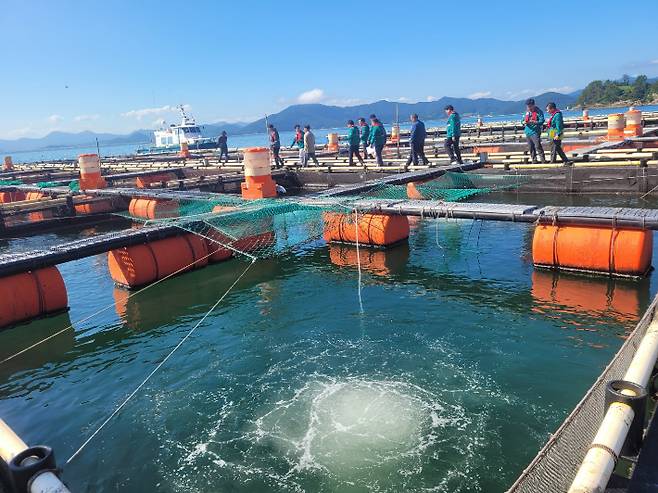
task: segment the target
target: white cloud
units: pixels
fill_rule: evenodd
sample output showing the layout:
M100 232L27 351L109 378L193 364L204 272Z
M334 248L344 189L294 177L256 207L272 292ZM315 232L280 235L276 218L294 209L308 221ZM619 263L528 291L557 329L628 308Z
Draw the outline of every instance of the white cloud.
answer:
M399 97L394 101L396 101L406 103L411 101L410 98L403 96Z
M19 138L24 137L30 134L33 134L34 130L30 127L23 127L25 128L14 129L7 132L6 135L7 138Z
M325 101L326 104L330 105L343 107L356 105L363 104L366 102L364 99L358 98L332 98Z
M648 63L654 65L658 65L658 59L653 59L655 60L652 60Z
M302 104L319 103L325 99L325 94L323 90L318 88L317 88L301 93L297 98L297 102Z
M426 99L427 102L431 102L436 101L441 98L439 98L435 96L427 96Z
M55 124L62 121L64 119L61 115L55 114L51 115L46 119L49 121L49 122Z
M150 117L162 115L169 113L174 113L178 112L178 107L169 105L164 106L155 108L146 108L134 110L131 110L121 114L122 117L131 118L136 118L137 120L141 120L146 117ZM191 109L190 105L184 104L183 107L187 112Z
M98 120L101 116L97 114L92 114L90 115L78 115L73 118L74 122L93 121Z
M468 98L473 99L477 99L490 97L492 95L491 91L478 91L480 92L475 92L469 95L468 94Z

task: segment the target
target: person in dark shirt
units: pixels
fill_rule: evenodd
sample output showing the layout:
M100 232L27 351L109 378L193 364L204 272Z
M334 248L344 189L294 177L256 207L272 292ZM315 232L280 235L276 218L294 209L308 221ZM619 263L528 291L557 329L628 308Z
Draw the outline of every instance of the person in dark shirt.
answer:
M360 128L360 142L362 146L363 150L363 159L368 159L368 155L367 151L369 140L370 127L368 125L364 117L360 117L358 121Z
M284 164L283 160L279 154L281 145L278 131L273 124L269 124L268 128L269 130L270 149L271 149L275 163L275 168L282 168Z
M406 164L408 166L413 162L414 166L418 164L420 158L423 164L428 164L429 162L426 157L424 151L424 147L426 136L426 131L424 123L418 119L418 115L414 113L409 117L412 124L410 134L410 154Z
M348 150L348 162L351 167L353 164L353 156L356 156L361 165L365 164L359 152L360 134L359 129L355 125L353 120L348 120L347 123L348 130L347 141L349 147Z
M219 151L220 151L219 156L219 161L222 162L222 157L225 157L225 163L227 163L229 158L227 140L227 131L222 131L221 135L217 139Z

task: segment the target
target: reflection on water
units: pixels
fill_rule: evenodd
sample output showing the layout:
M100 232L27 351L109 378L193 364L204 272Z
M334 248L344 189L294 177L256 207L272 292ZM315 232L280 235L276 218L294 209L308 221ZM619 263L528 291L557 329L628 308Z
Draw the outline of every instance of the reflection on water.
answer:
M406 267L409 256L409 245L405 242L392 248L386 249L373 248L361 246L358 250L358 255L356 246L335 244L329 245L329 257L332 264L341 267L357 268L359 266L366 271L378 276L389 276L403 272Z

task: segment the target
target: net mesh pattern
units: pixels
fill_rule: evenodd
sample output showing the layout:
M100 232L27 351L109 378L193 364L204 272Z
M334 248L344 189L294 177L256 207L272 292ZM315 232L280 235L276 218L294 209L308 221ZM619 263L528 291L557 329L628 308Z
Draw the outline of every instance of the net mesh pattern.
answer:
M534 459L508 491L516 493L557 492L567 492L603 419L605 412L604 406L605 388L609 381L623 378L646 332L655 311L657 302L654 301L636 328L629 336L623 345L583 398Z

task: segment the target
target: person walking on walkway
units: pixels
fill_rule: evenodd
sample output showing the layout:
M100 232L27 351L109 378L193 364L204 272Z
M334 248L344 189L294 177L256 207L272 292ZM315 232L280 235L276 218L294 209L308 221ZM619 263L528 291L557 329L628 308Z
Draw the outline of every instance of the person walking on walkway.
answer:
M221 163L223 157L225 157L225 163L227 163L229 158L227 140L227 132L223 130L217 140L219 151L220 151L219 156L219 160Z
M380 124L382 128L384 143L386 143L387 139L387 133L386 129L382 123L380 121ZM375 114L371 114L370 116L371 126L372 128L372 123L374 120L378 120L378 119Z
M292 149L296 147L299 151L299 164L300 166L304 164L304 135L301 129L301 125L295 125L294 129L295 131L295 135L291 144L290 148Z
M555 102L548 102L546 109L550 116L548 122L547 121L548 134L551 144L551 157L550 162L555 164L557 155L559 155L565 165L570 165L572 164L562 148L562 136L564 132L564 125L562 112L557 108Z
M424 151L424 147L426 136L426 129L424 123L418 119L418 115L414 113L410 117L411 124L410 137L410 154L406 163L406 167L412 163L417 166L420 158L423 164L428 164L429 162L426 157Z
M279 156L281 146L280 141L280 137L278 131L273 124L269 124L268 128L269 130L270 149L271 149L275 164L275 168L283 168L284 163L283 159Z
M540 108L535 105L535 100L531 98L526 101L527 110L523 120L524 130L528 144L531 158L533 163L537 163L537 156L538 154L541 164L546 162L543 148L541 142L541 135L544 123L545 122L544 115Z
M304 154L303 166L306 167L308 163L309 159L313 159L316 166L319 166L319 163L316 157L315 150L315 137L311 130L310 125L305 125L304 130L303 142L304 146L303 150Z
M365 118L362 117L358 120L360 128L360 142L362 146L363 152L363 159L367 159L368 157L367 149L369 141L370 128L366 122Z
M369 135L369 144L373 146L375 150L376 162L379 165L383 165L383 149L385 145L386 141L386 133L380 121L376 117L371 120L372 122Z
M447 105L444 109L446 114L448 117L446 133L446 139L444 143L444 146L448 154L451 164L464 164L461 155L459 142L461 134L461 123L459 114L454 109L453 105Z
M352 166L353 164L353 156L356 156L361 165L365 164L359 152L360 135L359 130L355 125L353 120L348 120L347 123L348 131L347 140L349 148L348 147L349 165Z

